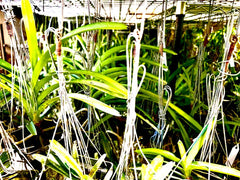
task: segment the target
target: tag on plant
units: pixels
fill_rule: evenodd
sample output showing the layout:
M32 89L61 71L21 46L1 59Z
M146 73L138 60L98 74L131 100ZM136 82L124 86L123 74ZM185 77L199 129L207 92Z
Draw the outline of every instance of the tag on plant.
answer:
M233 57L231 57L229 61L230 68L231 67L235 67L235 65Z
M238 144L234 146L231 151L229 155L225 164L227 164L225 165L231 167L239 151L239 144Z

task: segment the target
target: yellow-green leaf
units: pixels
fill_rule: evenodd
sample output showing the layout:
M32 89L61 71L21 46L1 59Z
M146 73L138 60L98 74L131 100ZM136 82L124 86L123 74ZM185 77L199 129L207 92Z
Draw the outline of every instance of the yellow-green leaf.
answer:
M76 171L80 178L82 179L83 177L83 173L81 168L71 155L70 155L62 145L55 140L51 140L53 141L50 141L51 149L62 161L64 163L65 163L71 168L75 171Z
M67 95L71 98L76 99L84 102L102 111L115 116L121 116L119 112L113 108L106 104L98 100L93 98L86 95L74 93Z
M21 5L22 15L24 20L24 24L26 32L28 44L30 59L33 71L38 59L38 50L37 35L36 30L35 23L32 10L31 5L29 1L30 0L23 0L21 1Z
M84 32L96 30L104 29L108 30L106 29L115 30L123 30L127 29L127 26L125 24L116 22L96 22L98 23L94 23L82 26L78 28L73 30L64 36L63 35L62 40L65 40L71 37Z

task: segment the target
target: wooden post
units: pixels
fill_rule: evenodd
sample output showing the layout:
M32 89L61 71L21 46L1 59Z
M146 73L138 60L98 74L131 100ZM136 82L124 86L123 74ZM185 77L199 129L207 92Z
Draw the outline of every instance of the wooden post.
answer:
M174 50L178 55L172 57L172 61L169 67L171 74L175 72L178 68L178 62L183 63L180 57L179 51L181 50L181 42L182 32L183 24L186 8L186 2L184 1L178 1L176 7L176 28L175 37ZM176 76L169 82L169 84L172 89L173 95L173 99L174 97L175 90L176 78L177 80Z
M0 58L4 60L6 60L5 57L5 44L4 41L5 43L4 39L3 32L3 27L1 23L0 25Z

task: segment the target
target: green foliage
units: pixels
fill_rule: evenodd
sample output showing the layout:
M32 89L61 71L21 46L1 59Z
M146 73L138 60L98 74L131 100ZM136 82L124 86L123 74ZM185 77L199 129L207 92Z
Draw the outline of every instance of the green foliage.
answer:
M126 25L122 23L112 22L99 22L97 23L90 24L83 26L82 26L78 28L73 30L64 36L63 35L62 40L65 40L71 37L81 33L90 31L103 29L106 30L108 29L113 30L126 30L127 28L127 26Z
M167 164L163 165L163 157L161 155L157 155L151 162L152 163L147 165L143 164L142 163L141 170L141 179L144 180L164 180L168 175L172 169L174 165L174 163L172 162L168 162Z
M35 23L32 10L31 5L29 1L30 0L23 0L21 1L21 5L22 15L24 20L24 24L26 32L28 43L30 59L33 71L35 68L36 63L37 65L38 57L38 47L36 34L36 30Z
M214 172L222 174L230 175L231 176L240 177L240 171L237 170L233 168L225 166L226 165L221 165L213 163L197 161L194 160L195 158L202 146L207 134L207 130L206 132L208 126L206 126L199 135L197 139L195 141L191 146L189 151L187 153L184 146L182 142L178 140L178 146L181 158L177 158L174 154L168 151L159 149L151 148L142 149L142 152L146 155L153 155L157 156L160 155L164 157L181 165L182 169L180 169L181 173L183 173L185 178L191 178L192 174L195 170L201 170ZM136 153L140 153L139 149Z
M74 99L81 100L81 101L86 103L92 106L93 107L97 108L101 110L102 110L102 111L115 116L121 116L118 111L111 107L103 103L102 102L90 97L86 95L74 93L70 94L68 94L69 97Z
M100 157L97 161L94 166L90 167L88 167L89 171L89 174L84 174L84 169L83 171L82 167L74 157L70 155L64 147L59 143L55 140L54 140L50 142L50 147L51 149L50 154L48 157L43 155L37 154L32 154L33 158L39 161L44 165L65 176L66 177L73 179L89 180L93 178L103 162L106 156L105 154Z
M93 179L103 163L106 156L117 167L119 155L124 134L122 134L126 119L127 80L126 63L126 34L117 30L128 30L127 24L112 22L97 22L85 25L66 33L62 38L62 52L64 75L66 79L66 88L72 101L74 110L78 112L79 123L88 122L90 115L93 120L89 126L89 134L106 155L101 156L94 166L88 169L88 175L84 174L83 165L79 163L79 157L76 149L71 155L56 141L50 142L52 149L49 157L38 154L34 154L35 158L66 177L74 179ZM165 85L176 77L175 99L169 105L166 116L166 122L169 126L168 133L172 136L166 136L163 146L171 144L174 149L177 143L180 157L169 151L161 149L149 148L149 138L154 131L158 131L157 124L159 119L158 114L158 109L159 98L158 89L159 47L152 45L156 42L156 38L149 39L149 34L144 37L141 45L140 62L146 65L147 71L146 76L136 100L137 130L142 138L138 138L142 146L147 147L142 151L147 155L156 156L149 165L141 164L141 179L156 179L165 178L173 168L173 162L181 164L176 169L180 179L193 177L197 170L214 172L239 177L239 171L219 164L197 161L197 156L204 142L208 137L211 126L203 126L201 119L205 117L207 108L205 94L205 79L208 72L217 73L216 64L221 59L223 52L223 36L225 29L213 32L209 35L202 64L203 70L200 75L201 99L196 101L195 90L195 80L199 67L197 63L197 52L200 45L203 41L203 28L195 27L193 28L186 28L181 39L180 62L169 62L167 64L178 63L178 69L174 72L169 72L170 67L164 66L168 71L160 81ZM59 109L59 99L58 92L59 84L57 80L57 69L53 68L56 61L56 44L50 45L50 51L40 50L38 46L35 24L31 6L28 0L22 0L22 12L26 32L30 58L23 60L29 63L23 72L19 69L12 67L10 63L0 59L0 67L5 70L8 74L0 74L1 99L0 104L2 108L11 98L11 91L17 105L20 109L18 113L23 113L25 126L31 134L37 135L39 129L42 133L47 129L56 127L46 127L42 129L41 124L45 119L56 120ZM232 140L240 125L239 120L239 92L238 77L226 79L225 84L235 84L226 88L227 101L224 102L225 123L230 137L228 141ZM5 151L1 156L2 163L8 168L9 160ZM169 49L162 49L169 57L177 54ZM143 77L143 71L139 68L138 81ZM22 73L28 78L23 84L22 80ZM192 145L190 140L200 133ZM85 107L92 110L84 114ZM166 94L164 94L163 106L166 102ZM15 84L12 83L12 77L15 77ZM162 158L170 160L167 164ZM107 180L112 172L105 176ZM19 116L17 125L21 124ZM180 137L183 141L175 141ZM16 74L11 74L13 69ZM50 37L52 43L54 37Z
M6 171L4 170L10 166L10 159L9 155L7 151L3 151L0 155L0 159L1 163L0 173L2 173Z
M8 76L1 74L0 77L1 78L0 85L2 88L10 92L12 88L14 89L13 96L21 102L25 112L26 112L28 119L26 122L26 126L32 134L36 135L37 133L34 124L38 124L44 116L43 112L44 112L49 105L55 104L60 100L56 95L52 96L59 87L58 83L53 83L52 79L55 73L46 74L43 70L50 61L51 54L53 54L56 48L55 44L51 46L50 51L51 52L47 51L40 54L38 47L36 33L35 23L33 15L30 4L28 0L22 0L22 12L26 31L31 63L31 68L28 69L27 74L32 74L30 78L30 82L26 81L23 86L19 86L20 82L20 75L17 71L16 78L16 82L13 87L11 77L12 77L11 65L4 60L0 59L0 67L8 71L9 75ZM70 82L72 83L81 83L90 86L117 97L126 98L126 89L118 83L110 78L103 75L92 72L82 72L82 74L95 76L97 78L102 80L102 82L90 80L79 80L76 79ZM63 40L75 35L81 33L88 31L102 29L125 29L128 27L126 25L119 23L97 23L94 24L83 26L71 32L64 37L63 36ZM75 93L74 97L78 97L77 100L81 96L81 100L85 99L84 102L93 105L101 109L119 116L118 112L112 108L90 97L88 102L82 95L76 95ZM76 74L78 72L71 72Z

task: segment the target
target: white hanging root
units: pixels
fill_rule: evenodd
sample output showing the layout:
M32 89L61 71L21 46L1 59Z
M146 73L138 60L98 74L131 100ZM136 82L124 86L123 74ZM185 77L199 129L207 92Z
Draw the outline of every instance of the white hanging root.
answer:
M202 63L204 59L205 49L204 43L202 42L199 46L198 50L197 63L196 61L197 72L195 77L194 94L195 99L194 100L192 109L194 109L201 101L201 94L200 89L201 91L200 87L201 83L202 67ZM201 119L201 114L200 116L200 121Z
M216 130L216 123L218 119L219 114L222 114L221 111L223 105L222 105L225 95L225 93L224 82L227 77L226 74L226 68L227 64L225 59L229 58L228 57L228 54L230 50L230 42L229 42L232 32L234 19L232 15L227 28L228 28L225 37L225 50L223 60L221 64L221 68L220 68L218 76L214 79L212 92L211 94L211 89L210 80L211 76L208 77L210 78L206 80L207 86L208 103L209 109L208 114L206 118L205 124L208 124L213 125L208 127L209 135L210 138L206 138L205 142L202 149L201 157L200 159L204 161L208 157L209 163L211 160L211 148L214 137L214 134ZM227 150L226 148L226 152L227 154ZM220 118L223 119L223 117Z
M144 65L139 65L140 49L140 44L143 33L144 27L145 14L143 12L143 16L140 28L140 32L137 28L137 23L135 30L131 33L128 36L126 44L127 78L128 88L127 111L127 117L125 130L123 143L118 166L113 176L114 177L117 173L117 179L120 180L124 173L127 178L129 176L128 171L129 169L128 164L130 152L132 156L133 167L135 179L137 179L137 174L135 161L134 144L135 140L139 149L147 163L148 161L144 155L141 150L140 144L137 136L135 124L136 116L135 108L136 102L136 97L140 89L146 74L146 69ZM143 75L139 84L138 83L138 72L141 67L143 70ZM134 38L133 43L131 43L130 54L129 53L129 45L131 41L131 38ZM145 3L146 6L146 0Z
M164 86L163 82L164 76L164 71L167 71L164 66L167 66L167 60L166 53L163 52L163 48L165 48L165 30L166 14L167 2L163 2L162 7L162 12L164 12L164 13L162 17L162 23L159 29L159 41L158 45L159 47L160 61L159 68L158 85L158 89L159 101L158 105L159 107L158 116L159 120L157 128L158 128L158 131L155 131L153 136L151 137L150 142L152 147L161 148L163 144L164 134L166 134L167 133L166 128L166 113L172 94L171 88L168 86ZM165 107L163 105L163 99L165 90L167 93L167 101Z
M57 42L56 50L57 58L57 72L59 80L59 93L61 110L59 116L59 118L57 123L58 125L61 120L63 127L63 136L66 150L67 149L71 154L72 150L72 146L73 144L72 140L72 136L74 133L76 139L80 160L82 168L84 174L87 167L90 167L91 163L87 148L83 134L84 134L95 149L98 154L101 155L100 153L92 142L87 133L82 126L77 118L71 103L71 101L68 95L66 88L66 80L64 74L63 66L63 62L61 52L61 31L57 31L53 29L50 30L56 33L57 38L56 42ZM58 126L56 126L56 128L52 138L53 139L55 138L56 130ZM49 156L51 149L52 144L50 144L48 155ZM39 178L40 180L44 169L44 167ZM60 25L60 30L62 29L62 25Z
M6 24L8 28L8 33L10 38L11 46L11 58L12 72L11 97L11 101L10 116L11 120L9 128L11 128L13 113L13 103L14 95L13 97L15 81L15 76L16 72L18 72L17 77L18 75L19 89L19 99L20 99L18 108L21 107L21 111L22 131L23 147L24 147L23 151L26 152L26 148L24 140L25 139L24 126L24 116L23 97L24 95L26 99L34 98L33 93L29 91L27 82L28 82L31 77L31 72L28 71L28 64L27 62L29 58L25 46L20 42L24 43L19 38L19 36L24 36L22 35L24 34L18 35L17 31L15 27L14 20L15 17L11 6L8 2L3 2L3 11L5 15ZM36 103L34 103L30 105L36 108L37 108ZM13 52L14 54L15 59L13 59ZM17 108L16 113L18 113L18 109Z
M142 37L144 26L144 18L143 16L140 32L137 28L131 33L129 35L127 39L126 51L127 59L127 76L128 88L127 111L127 118L122 149L118 166L116 171L115 174L117 173L117 179L122 179L123 171L127 177L128 173L128 162L130 154L130 152L132 153L133 165L134 172L135 176L135 178L137 178L137 174L136 170L134 150L134 144L135 140L136 140L140 150L141 150L140 144L139 144L135 126L136 114L135 109L136 101L136 97L140 89L144 79L146 73L146 69L144 65L139 65L140 47L140 42ZM138 72L141 67L143 70L143 75L141 80L139 84L138 83ZM131 43L130 51L130 55L129 52L129 48L128 46L131 40L132 37L134 39L132 45ZM133 56L134 60L132 58ZM131 62L134 61L134 63Z
M5 149L7 152L10 158L10 165L7 169L2 163L2 161L0 161L0 165L6 174L12 174L18 171L25 170L33 170L34 168L22 152L11 138L4 128L1 122L0 124L0 134L2 138L4 145ZM21 158L23 159L20 159ZM19 161L20 160L22 161Z
M227 32L225 36L225 46L224 44L225 50L223 60L219 72L218 76L214 79L212 89L211 86L211 79L214 75L209 75L208 74L206 83L207 85L207 95L208 105L209 107L208 114L205 121L205 125L200 133L196 139L196 141L198 140L201 135L205 132L206 134L206 138L204 139L204 143L202 149L200 159L201 161L205 161L208 159L209 163L211 163L212 150L212 146L214 137L214 134L216 130L216 126L219 114L223 115L221 112L223 100L224 100L225 93L224 82L227 77L226 68L228 60L224 60L227 58L229 52L230 46L229 40L232 32L233 24L233 15L232 15L230 20L228 26ZM183 157L171 173L169 177L169 179L171 178L174 172L180 164L184 159L195 143L193 143L189 148ZM210 168L208 174L208 179L210 179L211 175ZM238 29L239 24L238 22L237 27Z
M164 65L166 65L166 60L163 55L164 54L160 55L160 61L159 72L158 85L158 89L159 101L158 106L159 104L159 109L158 116L159 120L157 128L158 128L158 131L155 131L153 136L151 137L150 142L152 147L161 148L163 144L163 142L166 126L166 113L168 106L169 103L172 96L172 92L170 86L166 85L164 88L163 81L163 77ZM165 107L163 105L164 90L165 91L167 92L167 101Z
M128 87L127 112L127 118L122 149L120 157L119 164L117 170L118 175L118 179L121 179L123 171L127 176L128 168L128 161L131 150L133 161L134 164L134 147L133 143L137 137L135 125L136 116L135 107L136 101L136 97L140 88L142 84L146 73L146 69L144 65L139 65L140 46L140 42L141 38L140 33L136 28L134 32L130 33L127 40L126 53L127 51L127 73ZM139 86L138 83L138 74L139 68L143 68L144 72L141 80ZM135 45L134 50L133 49L133 45L131 46L130 57L130 59L128 51L129 51L128 44L133 36ZM133 74L132 73L132 50L134 53ZM135 175L135 179L136 177L136 171L134 167Z
M236 33L235 37L231 38L234 20L233 15L231 15L231 18L228 24L228 27L225 38L225 50L222 63L221 62L221 67L219 70L219 74L214 80L212 94L209 91L208 94L211 94L211 104L209 104L209 112L207 116L205 124L206 123L211 125L208 128L208 132L207 132L210 138L206 138L202 149L201 156L201 160L207 160L207 157L210 164L211 163L212 151L212 146L214 138L214 134L216 131L216 123L218 119L219 114L221 115L221 119L223 122L223 130L225 130L224 127L224 123L223 106L223 102L225 95L225 91L224 82L227 77L227 75L232 75L227 73L228 65L229 62L231 58L233 49L232 45L235 46L234 41L236 37L237 40L238 34L239 36L238 31L240 23L240 14L239 14L236 31ZM225 150L227 157L228 155L225 131L222 132L224 132L225 146ZM208 179L210 179L210 170L209 168ZM231 43L230 45L230 40L232 41ZM211 88L207 88L210 89L211 91Z

